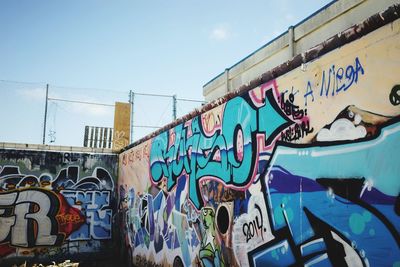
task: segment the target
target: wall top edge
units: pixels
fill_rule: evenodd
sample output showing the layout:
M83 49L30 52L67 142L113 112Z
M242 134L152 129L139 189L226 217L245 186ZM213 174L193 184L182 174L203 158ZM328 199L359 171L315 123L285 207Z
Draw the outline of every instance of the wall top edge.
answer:
M113 153L112 149L92 148L85 147L67 146L46 145L40 144L32 144L16 143L0 142L0 149L15 149L28 150L49 151L66 152L87 153L110 154L118 154L114 152Z

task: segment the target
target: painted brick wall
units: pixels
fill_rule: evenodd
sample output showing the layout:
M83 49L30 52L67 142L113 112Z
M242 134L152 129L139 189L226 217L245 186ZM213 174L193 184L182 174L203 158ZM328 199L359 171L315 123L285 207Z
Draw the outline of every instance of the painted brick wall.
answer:
M113 217L116 212L116 194L114 190L117 174L117 155L107 154L11 149L0 149L0 265L12 262L22 262L29 260L39 262L67 259L75 259L79 260L89 257L99 257L112 255L114 247L113 240Z
M397 20L261 85L253 87L209 110L136 145L120 154L118 187L119 195L120 228L126 230L123 236L132 262L137 265L169 266L287 266L296 264L312 266L396 266L400 264L399 238L400 224L400 163L400 20Z

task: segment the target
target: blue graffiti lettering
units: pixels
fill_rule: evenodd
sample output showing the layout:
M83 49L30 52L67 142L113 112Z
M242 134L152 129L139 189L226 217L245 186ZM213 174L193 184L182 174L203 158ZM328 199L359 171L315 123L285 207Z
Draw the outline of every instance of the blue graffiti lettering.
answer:
M325 96L326 97L333 96L346 91L354 84L356 84L359 80L359 76L364 75L365 71L358 57L356 57L353 63L345 67L338 67L336 71L336 65L332 65L327 71L323 70L320 82L316 84L320 84L319 97ZM306 87L306 91L304 95L305 105L307 105L307 100L310 95L312 98L312 102L314 102L314 98L312 85L311 81L308 81Z
M189 198L198 210L202 207L203 203L200 197L199 180L203 178L217 178L227 185L237 187L246 187L252 180L257 154L257 142L255 137L257 133L265 134L265 143L269 145L279 132L291 123L279 109L273 97L272 90L267 90L263 104L258 110L241 97L237 97L229 101L225 106L222 122L222 129L217 130L213 135L209 136L204 133L199 116L192 119L191 124L180 124L169 132L165 132L154 138L152 144L150 156L151 170L151 179L158 184L164 176L167 180L167 191L171 190L176 184L177 178L184 170L189 177Z
M64 190L63 189L62 194L70 205L80 210L86 218L85 222L77 231L73 232L68 239L72 241L79 240L83 240L96 239L100 240L105 239L111 239L112 210L110 206L110 191L86 191Z

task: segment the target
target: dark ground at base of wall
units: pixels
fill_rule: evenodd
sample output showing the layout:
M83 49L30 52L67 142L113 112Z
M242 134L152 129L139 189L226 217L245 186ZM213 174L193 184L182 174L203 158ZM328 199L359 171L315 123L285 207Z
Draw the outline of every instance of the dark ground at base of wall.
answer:
M127 266L126 263L121 260L122 259L112 258L114 259L99 260L101 261L93 260L88 260L80 262L79 263L79 267L121 267L119 266L123 267Z
M79 267L124 267L128 265L122 261L118 259L110 259L98 261L94 259L92 260L80 261L71 261L71 263L79 263ZM47 266L53 264L47 262L43 263L39 262L35 262L29 263L27 261L26 267L32 267L34 264L39 265L40 263L44 266ZM18 264L14 263L1 263L0 265L1 267L14 266L21 266L21 263ZM61 262L56 262L56 264L59 264L63 262Z
M99 257L98 257L92 256L94 257L89 257L83 260L70 259L71 263L79 263L79 267L123 267L127 266L127 263L122 260L121 258L116 258L118 257L99 259ZM26 266L29 267L33 266L35 264L42 264L43 266L47 266L52 264L52 260L43 262L42 261L26 260ZM20 261L1 261L0 264L1 267L6 267L15 265L18 266L24 264L24 261L18 260ZM55 264L59 264L64 262L64 260L54 260Z

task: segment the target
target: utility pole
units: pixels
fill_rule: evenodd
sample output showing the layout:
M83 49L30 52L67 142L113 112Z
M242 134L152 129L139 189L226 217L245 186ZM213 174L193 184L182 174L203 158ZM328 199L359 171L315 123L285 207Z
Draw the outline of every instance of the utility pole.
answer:
M173 112L173 120L176 120L177 118L177 113L176 115L177 109L177 95L174 95L172 96L173 100L173 108L172 106L173 110L172 110Z
M133 91L131 90L130 89L129 96L129 102L131 105L131 114L130 131L130 143L134 142L133 141L133 129L134 113L134 97L135 95Z
M47 119L47 115L48 99L48 94L49 84L46 84L46 94L45 109L44 118L43 135L43 146L45 143L46 127Z

